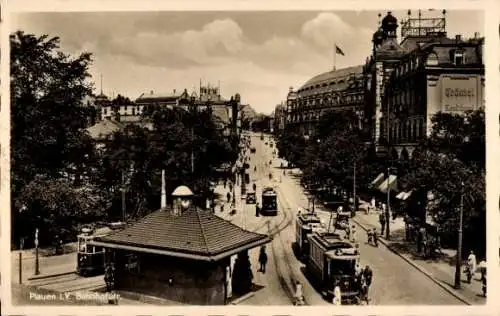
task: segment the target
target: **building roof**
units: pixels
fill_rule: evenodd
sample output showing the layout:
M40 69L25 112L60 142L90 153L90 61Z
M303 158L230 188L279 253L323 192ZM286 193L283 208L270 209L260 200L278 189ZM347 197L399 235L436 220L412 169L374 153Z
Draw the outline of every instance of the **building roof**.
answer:
M183 95L183 91L174 91L170 93L157 93L153 91L149 93L143 93L134 101L137 103L165 102L174 101L178 99Z
M352 73L358 74L362 74L363 68L362 64L361 65L353 66L345 68L329 71L315 76L307 81L299 90L319 84L327 83L328 84L333 80L344 77Z
M103 120L88 128L87 127L87 131L92 138L95 139L101 139L110 135L117 131L121 130L125 127L122 124L116 121L112 120Z
M268 236L247 231L215 215L209 211L203 211L193 208L175 216L169 209L159 210L148 215L136 223L125 229L112 234L95 240L96 244L104 246L119 248L123 246L135 247L143 252L162 251L163 254L175 257L183 257L197 260L216 261L246 249L252 248L269 242L270 238Z

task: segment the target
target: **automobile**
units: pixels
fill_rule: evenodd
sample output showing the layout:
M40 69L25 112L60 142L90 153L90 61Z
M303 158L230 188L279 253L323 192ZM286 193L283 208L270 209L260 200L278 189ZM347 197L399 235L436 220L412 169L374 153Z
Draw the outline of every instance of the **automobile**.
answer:
M255 147L251 147L250 150L251 153L255 153L256 152L256 148Z
M246 204L256 204L256 193L254 192L247 192L246 197Z

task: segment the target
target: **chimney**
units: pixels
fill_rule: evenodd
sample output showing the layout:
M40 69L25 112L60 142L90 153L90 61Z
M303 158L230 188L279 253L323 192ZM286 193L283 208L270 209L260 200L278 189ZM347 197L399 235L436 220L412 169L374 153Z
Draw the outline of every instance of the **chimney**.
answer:
M152 90L150 90L150 94L153 95L154 93L154 91Z
M474 39L478 39L480 34L479 32L474 32Z
M457 34L455 38L457 42L460 41L461 41L461 35L459 34Z
M173 89L173 93L175 96L176 90L176 89Z

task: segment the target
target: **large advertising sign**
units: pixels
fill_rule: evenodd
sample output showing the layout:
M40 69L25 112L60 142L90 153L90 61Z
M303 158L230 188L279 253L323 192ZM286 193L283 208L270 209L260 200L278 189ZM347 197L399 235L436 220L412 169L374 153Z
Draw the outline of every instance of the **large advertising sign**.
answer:
M444 76L441 81L442 93L442 103L444 112L460 112L477 109L480 96L478 94L479 78L475 76L471 76L467 77L463 76Z

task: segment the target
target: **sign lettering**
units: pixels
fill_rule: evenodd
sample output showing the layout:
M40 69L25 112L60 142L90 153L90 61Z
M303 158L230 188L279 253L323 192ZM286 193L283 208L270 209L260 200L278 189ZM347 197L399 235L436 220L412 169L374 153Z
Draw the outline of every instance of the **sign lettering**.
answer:
M446 112L462 112L476 109L478 106L478 79L476 76L466 77L458 77L446 76L441 79L442 97L442 103L443 107L442 110Z

